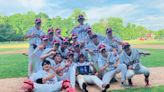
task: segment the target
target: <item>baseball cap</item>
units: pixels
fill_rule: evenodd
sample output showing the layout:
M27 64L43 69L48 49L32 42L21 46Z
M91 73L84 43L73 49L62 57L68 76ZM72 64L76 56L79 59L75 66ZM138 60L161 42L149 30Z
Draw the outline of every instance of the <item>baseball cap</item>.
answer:
M100 52L101 51L104 50L106 47L104 44L100 44L98 48Z
M130 47L130 44L128 42L124 42L126 43L123 43L122 48L125 49Z
M70 51L68 53L67 51L67 56L71 56L72 55L73 57L74 53Z
M53 28L49 28L48 30L48 34L53 33Z
M62 42L65 44L65 43L69 43L68 39L66 38L64 38Z
M88 27L86 31L87 33L92 31L91 27Z
M60 28L56 28L55 31L56 32L58 33L62 31L61 30Z
M72 46L77 47L79 47L81 45L77 42Z
M42 38L43 41L48 40L48 36L47 35L43 35Z
M78 37L77 34L73 33L71 37L73 39L77 38Z
M84 16L82 14L81 13L78 17L78 20L82 20L80 19L85 20Z
M55 44L55 45L60 43L59 40L55 40L54 39L53 44Z
M41 19L40 18L36 18L35 21L36 24L41 23Z
M112 32L112 28L107 28L106 31L107 33L111 33Z
M84 57L84 55L85 54L81 53L79 54L79 58L82 57Z
M96 38L97 38L97 35L95 33L91 38L91 39Z

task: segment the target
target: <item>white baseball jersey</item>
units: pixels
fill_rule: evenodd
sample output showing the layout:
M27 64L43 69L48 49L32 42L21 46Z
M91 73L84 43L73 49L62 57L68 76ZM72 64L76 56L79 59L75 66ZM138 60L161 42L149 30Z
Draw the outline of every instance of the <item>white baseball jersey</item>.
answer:
M88 34L87 33L85 40L86 38L86 44L92 43L92 39L90 38ZM96 34L99 41L102 42L104 41L105 37L101 35L97 34Z
M66 47L62 52L61 47L60 45L58 49L58 50L61 55L65 58L66 58L67 54L69 51Z
M89 25L87 24L83 24L85 25L80 25L74 28L72 31L73 34L77 34L78 36L77 40L80 41L85 41L86 35L87 35L86 30L88 26L89 28Z
M42 70L38 71L38 72L31 75L30 78L32 81L36 82L37 79L42 78L48 77L50 73L47 72L43 70ZM53 84L57 83L57 77L55 75L55 77L45 82L47 83L44 84Z
M41 30L37 30L36 27L32 27L26 34L26 35L30 35L35 34L37 36L33 38L30 38L29 40L29 44L32 44L30 45L34 44L38 45L41 44L41 40L40 37L42 37L45 33Z
M108 52L107 51L108 55L107 57L104 57L100 54L98 61L98 65L99 69L104 66L104 65L108 63L109 65L109 67L105 70L108 71L115 69L114 64L116 64L117 60L119 59L119 55L112 52Z
M81 48L80 53L74 52L74 62L77 62L79 58L79 54L82 53L83 53L87 61L88 59L88 53L89 52L85 51L85 47L84 49L82 49Z
M118 43L119 42L121 42L123 41L119 38L115 36L114 35L112 39L108 39L110 38L106 37L103 42L104 43L113 48L116 48L118 51L120 53L122 49L122 46ZM115 41L112 40L114 39L115 40L117 40ZM117 42L116 41L117 41L119 41Z
M51 40L49 38L47 48L52 48L53 46L53 41L55 40L54 36Z
M131 48L131 54L129 57L124 50L120 55L120 62L125 64L127 65L131 65L134 67L132 68L137 68L139 64L140 65L141 64L140 61L141 54L139 54L143 51L133 48Z

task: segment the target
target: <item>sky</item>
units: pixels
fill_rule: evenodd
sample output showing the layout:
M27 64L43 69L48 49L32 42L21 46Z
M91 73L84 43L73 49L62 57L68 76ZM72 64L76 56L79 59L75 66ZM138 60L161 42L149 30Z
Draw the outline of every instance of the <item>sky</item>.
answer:
M142 25L149 29L154 30L164 29L164 1L162 0L0 0L0 15L12 15L18 13L26 13L29 11L33 11L37 13L41 12L45 13L51 17L62 16L60 17L66 18L71 15L74 9L80 9L86 13L87 17L87 22L91 24L95 23L101 19L106 18L111 16L114 17L119 17L123 19L125 23L125 24L129 22L134 23L138 25Z

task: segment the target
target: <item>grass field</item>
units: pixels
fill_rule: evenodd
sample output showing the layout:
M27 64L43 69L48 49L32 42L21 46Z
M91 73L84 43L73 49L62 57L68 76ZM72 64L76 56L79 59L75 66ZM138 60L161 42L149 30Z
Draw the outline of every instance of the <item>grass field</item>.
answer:
M164 92L164 86L154 86L156 87L146 88L135 88L123 90L118 90L108 91L111 92Z
M1 54L0 57L0 78L5 78L18 77L22 77L27 76L27 64L28 64L27 60L27 56L24 56L20 54Z
M150 67L157 67L164 66L164 48L163 50L159 49L142 49L148 51L152 54L150 55L145 57L143 56L141 60L141 61L145 66Z

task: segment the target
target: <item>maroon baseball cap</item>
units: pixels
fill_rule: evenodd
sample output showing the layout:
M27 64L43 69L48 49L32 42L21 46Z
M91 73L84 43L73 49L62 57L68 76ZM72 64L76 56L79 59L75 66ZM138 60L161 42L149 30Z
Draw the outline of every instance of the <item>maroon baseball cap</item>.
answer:
M68 53L67 51L67 56L71 56L72 55L73 57L74 53L70 51Z
M123 49L129 48L130 46L131 45L127 42L124 42L122 46Z
M38 23L41 23L42 22L40 18L36 18L35 21L36 25Z
M112 28L107 28L106 31L107 33L111 33L112 32Z
M101 51L104 50L106 47L104 44L100 44L98 48L100 52Z
M48 34L53 33L53 31L54 33L53 28L49 28L48 30Z
M72 46L77 47L79 47L81 45L77 42Z
M87 33L92 31L92 28L91 27L87 27L86 33L87 31Z
M81 14L78 16L78 20L82 20L81 19L85 20L84 16Z
M47 35L43 35L42 38L43 41L48 40L48 36Z
M54 39L53 44L59 44L60 43L59 40L55 40Z
M61 30L60 28L56 28L55 31L56 32L58 33L62 31Z
M71 37L72 39L73 37L73 39L78 37L78 35L73 33Z

